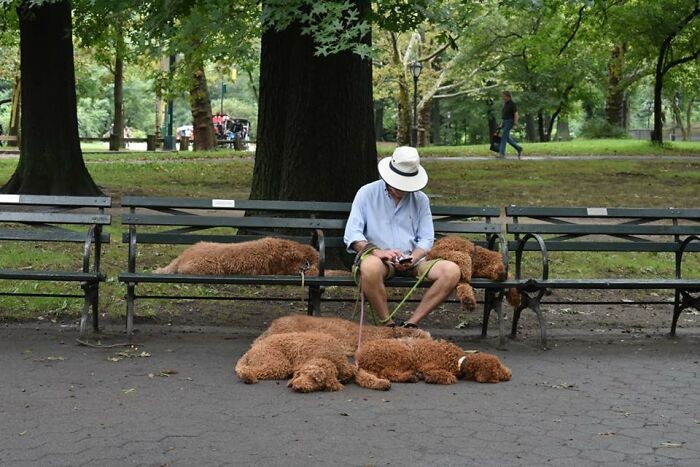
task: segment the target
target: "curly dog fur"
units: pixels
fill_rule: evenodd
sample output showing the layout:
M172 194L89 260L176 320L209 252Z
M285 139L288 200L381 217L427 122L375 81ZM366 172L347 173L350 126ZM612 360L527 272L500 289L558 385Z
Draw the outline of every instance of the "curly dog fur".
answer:
M303 271L306 275L315 276L319 275L319 252L311 246L285 239L270 237L238 243L227 244L207 242L200 242L186 249L166 267L157 269L154 273L165 274L239 275L294 275L299 274ZM347 271L326 271L326 275L350 275Z
M397 339L375 340L363 345L357 356L357 362L360 368L379 378L384 378L394 382L415 382L423 378L426 383L443 384L454 384L461 378L482 383L496 383L510 380L512 375L511 370L504 366L496 356L484 353L473 353L467 354L458 346L444 340L406 339Z
M476 310L476 299L473 289L470 284L472 277L486 278L496 281L503 281L508 277L500 252L490 250L476 245L463 237L455 236L446 236L437 240L427 255L427 259L441 258L455 263L459 266L461 274L460 280L456 288L456 292L462 304L469 310ZM511 288L507 295L507 301L516 308L520 303L520 296L516 288Z
M305 315L292 315L274 319L268 328L255 342L263 339L270 335L294 332L316 332L330 335L338 340L343 352L348 356L354 355L358 342L359 324L348 320L334 317L317 317ZM362 332L362 341L367 342L372 340L408 337L430 339L430 335L426 330L396 327L392 328L368 325L363 325Z
M343 388L342 382L354 380L359 385L366 388L378 390L389 390L390 384L389 380L377 378L349 363L338 341L329 334L309 333L291 333L271 335L255 341L251 347L238 361L235 367L235 372L244 382L252 384L260 380L274 380L291 378L288 383L289 387L298 392L337 391Z

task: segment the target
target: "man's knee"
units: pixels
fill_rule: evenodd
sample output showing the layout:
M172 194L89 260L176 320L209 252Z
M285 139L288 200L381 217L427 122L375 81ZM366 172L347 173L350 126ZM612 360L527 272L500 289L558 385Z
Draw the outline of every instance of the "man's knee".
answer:
M377 280L383 280L387 273L387 267L382 260L374 256L370 255L363 259L360 265L360 273L362 277L366 279Z
M442 260L435 265L435 275L437 276L435 280L441 279L455 287L459 281L461 276L461 272L458 265L452 261Z

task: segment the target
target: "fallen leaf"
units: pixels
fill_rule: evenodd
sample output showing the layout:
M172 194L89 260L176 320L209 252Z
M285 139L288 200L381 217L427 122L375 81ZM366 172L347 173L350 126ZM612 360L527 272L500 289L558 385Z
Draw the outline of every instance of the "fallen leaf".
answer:
M136 391L135 388L130 388L126 389L122 389L122 393L127 394L128 394L132 393Z
M673 448L682 447L684 443L685 442L680 443L668 442L663 442L662 444L661 442L661 447Z
M19 436L23 436L27 434L29 432L25 430L25 431L20 432L19 435Z

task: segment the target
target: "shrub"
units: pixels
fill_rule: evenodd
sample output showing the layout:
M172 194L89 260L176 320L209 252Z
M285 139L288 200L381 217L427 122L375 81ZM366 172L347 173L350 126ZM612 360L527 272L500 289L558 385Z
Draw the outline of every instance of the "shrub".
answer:
M581 127L580 134L582 137L591 139L614 138L623 138L627 137L625 129L611 124L604 119L599 117L595 117L585 121Z

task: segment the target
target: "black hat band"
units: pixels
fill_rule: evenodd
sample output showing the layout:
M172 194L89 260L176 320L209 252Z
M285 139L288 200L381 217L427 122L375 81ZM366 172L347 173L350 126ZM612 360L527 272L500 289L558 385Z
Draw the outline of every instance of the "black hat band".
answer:
M398 169L393 165L392 161L390 161L389 164L390 169L396 173L402 176L409 177L415 176L419 174L419 169L414 172L404 172Z

